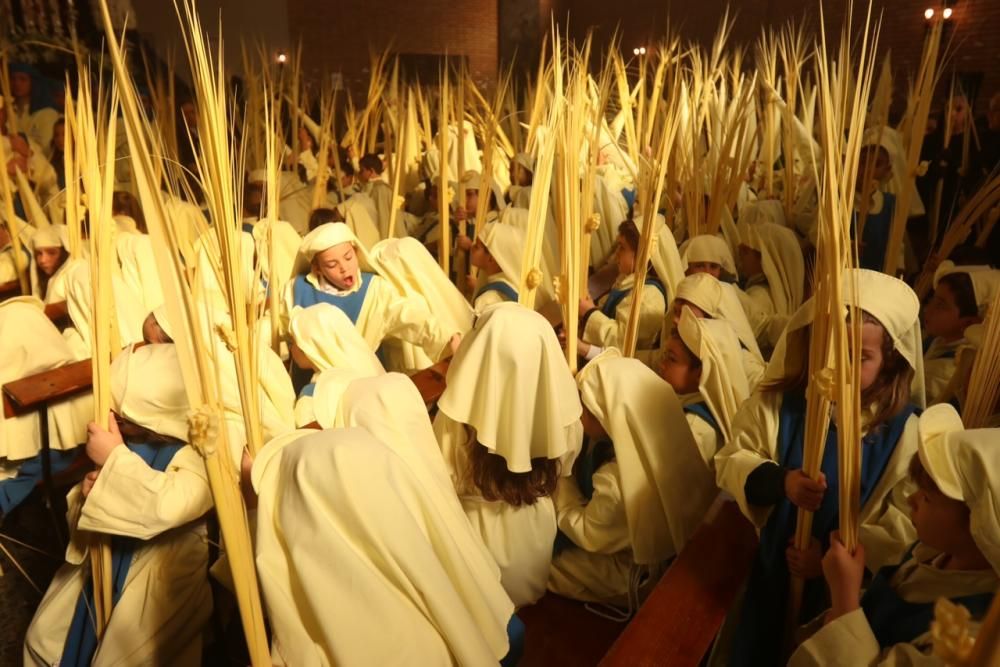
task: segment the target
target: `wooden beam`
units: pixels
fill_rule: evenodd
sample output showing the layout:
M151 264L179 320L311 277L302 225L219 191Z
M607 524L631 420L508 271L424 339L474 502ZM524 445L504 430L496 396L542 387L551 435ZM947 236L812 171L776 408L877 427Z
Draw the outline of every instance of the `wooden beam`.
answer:
M670 665L676 667L697 667L710 648L727 614L736 601L740 590L750 571L759 541L753 526L741 513L736 503L719 497L709 510L702 524L660 580L651 594L600 664L606 667L653 665Z

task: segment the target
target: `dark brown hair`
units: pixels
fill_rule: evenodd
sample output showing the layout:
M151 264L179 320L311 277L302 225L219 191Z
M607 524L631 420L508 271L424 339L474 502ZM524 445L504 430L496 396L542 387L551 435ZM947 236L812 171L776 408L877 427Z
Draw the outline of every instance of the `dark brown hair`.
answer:
M147 224L139 201L130 193L126 191L115 191L113 195L112 204L112 215L125 215L130 217L135 221L137 229L144 234L148 233Z
M60 257L57 265L51 275L47 275L36 263L35 270L40 292L39 298L44 300L47 294L47 288L50 280L55 274L65 263L69 258L69 253L64 247L60 246Z
M176 438L155 432L132 421L116 413L113 413L118 424L119 430L123 439L127 442L140 443L154 445L182 445L186 443Z
M938 285L944 284L948 287L952 294L959 312L959 317L978 317L978 306L972 281L968 273L962 272L957 272L944 275L938 281Z
M872 385L861 392L861 408L867 411L871 405L871 418L868 424L869 429L885 423L901 411L910 400L910 388L914 372L905 359L894 347L892 338L878 319L862 310L863 322L877 324L882 330L882 365ZM785 356L787 369L787 360L792 359L794 364L785 376L762 384L761 391L782 392L805 389L808 378L808 366L807 362L811 325L794 331L787 332Z
M629 247L633 252L638 253L640 242L640 231L634 221L630 220L626 220L620 223L617 230L619 235L624 239Z
M320 207L313 210L310 214L308 225L309 232L313 230L320 225L333 222L338 222L337 214L335 210L331 208Z
M515 507L534 505L539 498L550 496L555 490L560 471L559 461L540 457L531 459L531 470L522 474L508 471L506 459L492 452L477 441L471 440L470 469L473 481L486 501L502 501Z

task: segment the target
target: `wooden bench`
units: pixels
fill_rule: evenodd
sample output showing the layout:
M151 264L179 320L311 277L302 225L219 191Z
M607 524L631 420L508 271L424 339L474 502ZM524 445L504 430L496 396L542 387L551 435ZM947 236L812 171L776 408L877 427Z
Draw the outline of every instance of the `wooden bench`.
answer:
M88 359L38 373L4 384L2 388L4 418L11 418L37 412L39 417L40 438L41 442L42 486L46 506L52 516L57 536L65 543L66 535L61 522L54 514L54 491L48 423L48 404L68 399L89 390L92 385L92 374L91 363Z
M668 569L631 622L599 664L609 667L649 665L670 665L674 667L697 667L711 647L723 621L737 600L740 591L750 572L758 544L756 533L752 525L741 513L735 501L720 497L709 510L701 525Z

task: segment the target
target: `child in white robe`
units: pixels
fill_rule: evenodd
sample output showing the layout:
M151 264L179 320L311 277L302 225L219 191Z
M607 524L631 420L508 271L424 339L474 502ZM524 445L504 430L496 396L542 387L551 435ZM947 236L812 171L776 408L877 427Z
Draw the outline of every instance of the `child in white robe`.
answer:
M33 297L16 297L0 303L0 385L62 366L72 361L71 351L61 335L44 313L42 303ZM42 476L42 462L39 454L42 449L40 416L36 410L27 414L8 417L0 414L0 518L11 511L31 493ZM50 460L56 472L69 466L78 457L77 447L86 440L86 425L93 413L93 398L89 392L51 404L47 408Z
M593 359L606 347L619 347L623 345L631 307L636 294L635 286L636 260L640 242L640 231L634 222L626 221L619 225L616 255L618 267L618 276L609 292L594 301L588 295L580 299L579 314L581 319L579 353L587 359ZM636 347L640 350L655 349L666 309L666 292L662 284L652 274L648 274L645 283L638 292L641 300Z
M481 235L472 246L470 257L472 265L478 268L485 277L481 286L477 288L473 300L473 309L480 314L487 306L506 301L517 302L524 245L524 234L518 227L496 223L487 223L484 227Z
M665 354L660 366L660 374L673 388L680 398L688 424L697 443L707 469L712 472L714 486L714 458L719 449L732 438L734 419L740 407L750 394L750 386L742 362L739 341L731 326L725 321L696 317L690 308L685 307L676 329L669 337Z
M369 375L380 375L385 373L383 366L353 325L344 313L330 304L321 303L302 309L298 309L292 317L290 328L292 339L290 349L293 360L302 368L313 370L313 376L300 392L295 405L295 425L300 428L316 421L314 398L320 378L325 371L338 368L354 369Z
M944 394L956 370L958 352L969 343L965 335L966 330L971 326L983 321L996 294L1000 289L1000 271L988 268L955 266L951 261L941 263L935 275L933 295L924 307L923 316L924 331L928 339L924 353L924 364L928 399L933 402Z
M717 481L722 489L734 496L744 514L761 530L761 546L750 578L731 655L733 664L771 664L777 661L789 578L792 572L806 579L802 616L809 618L822 608L823 589L817 577L824 543L838 520L838 486L824 482L836 476L836 428L830 429L821 467L824 477L814 481L802 472L808 339L813 303L809 302L796 313L776 349L765 379L735 417L733 438L716 456ZM922 376L917 297L906 283L882 273L857 268L844 275L844 292L863 313L861 391L863 411L860 516L860 535L868 546L867 565L873 571L899 560L913 539L913 529L906 515L905 498L912 487L906 469L916 447L917 407L909 401L913 375ZM796 507L815 512L810 546L802 551L787 544L795 529ZM849 282L857 279L856 295ZM922 403L922 394L917 392L916 403Z
M483 313L453 359L447 375L447 388L439 401L433 426L454 486L469 518L501 568L504 587L517 607L536 602L545 593L556 530L556 519L551 496L559 476L569 474L581 444L580 405L574 382L552 327L541 315L515 304L503 303L492 306Z
M151 345L122 353L112 365L112 400L116 414L123 419L121 431L113 419L108 430L92 422L88 428L87 454L100 467L72 489L67 499L71 539L66 555L67 562L57 573L36 612L25 639L24 664L200 664L202 633L211 613L212 599L207 576L208 548L203 517L213 504L202 456L187 444L189 406L174 345ZM114 609L101 641L97 639L88 605L93 606L88 551L90 532L112 536Z
M822 565L831 593L832 606L820 620L822 627L797 648L788 665L795 667L846 665L910 665L943 666L946 662L931 655L934 642L931 625L936 601L943 597L966 608L974 621L981 621L1000 584L1000 519L995 499L1000 491L1000 450L996 447L1000 433L997 429L965 430L952 406L942 405L930 407L921 418L919 448L909 468L919 488L908 498L918 540L902 566L883 569L862 594L865 554L863 542L852 556L836 536Z
M36 231L31 240L32 252L31 282L32 294L40 299L47 305L58 304L66 301L66 284L69 271L77 262L69 258L69 239L68 230L65 225L52 225Z
M708 273L720 281L732 282L736 280L738 275L734 258L727 242L720 236L709 234L704 234L693 237L685 243L681 255L686 275L702 272Z
M456 348L460 339L457 331L445 331L423 298L403 295L386 279L379 274L367 251L344 223L327 223L316 228L305 237L299 250L295 277L285 289L283 315L287 322L297 309L325 302L340 308L356 326L374 352L386 337L397 337L423 349L432 360L440 359Z
M362 413L375 408L381 439L361 427L313 431L295 431L269 443L254 461L251 479L259 497L256 545L257 565L273 632L272 662L287 665L381 664L472 665L498 664L508 653L515 662L520 651L508 637L508 623L515 639L523 628L513 614L514 607L499 583L499 573L463 513L449 485L399 429L383 426L395 414L390 405L403 396L414 409L424 412L419 396L397 394L403 385L390 374L382 377L392 385L374 390L392 392L371 405L369 393L352 392L343 399L354 404L343 408L344 422L369 421Z
M640 590L655 582L665 561L682 549L717 492L713 473L706 467L685 422L680 401L670 386L636 359L623 358L617 350L608 350L584 367L577 379L584 408L582 422L589 439L575 466L574 476L560 479L555 499L560 536L549 577L549 590L574 599L625 605L634 610Z
M709 273L701 272L687 276L678 284L676 296L671 304L661 337L661 352L670 333L679 323L683 309L687 308L697 317L724 321L728 323L737 336L740 345L742 364L752 390L763 376L766 367L751 326L741 305L737 293L737 288L717 280Z

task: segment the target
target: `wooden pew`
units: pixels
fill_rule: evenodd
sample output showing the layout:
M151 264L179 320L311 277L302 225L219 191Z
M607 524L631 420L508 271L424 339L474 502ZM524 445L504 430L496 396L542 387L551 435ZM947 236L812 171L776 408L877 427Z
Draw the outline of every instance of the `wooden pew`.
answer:
M756 533L752 525L741 513L735 501L719 497L710 509L701 525L668 569L631 622L599 664L609 667L649 665L670 665L674 667L697 667L711 647L724 619L736 601L742 586L749 575L758 544Z
M412 380L417 387L428 409L434 407L446 388L446 379L447 373L452 358L448 358L410 376Z
M53 518L57 536L65 543L66 537L61 521L54 514L54 487L51 464L48 425L48 404L67 399L89 390L92 385L92 374L91 363L88 359L29 376L4 384L2 390L4 419L38 412L41 441L42 485L46 506Z

